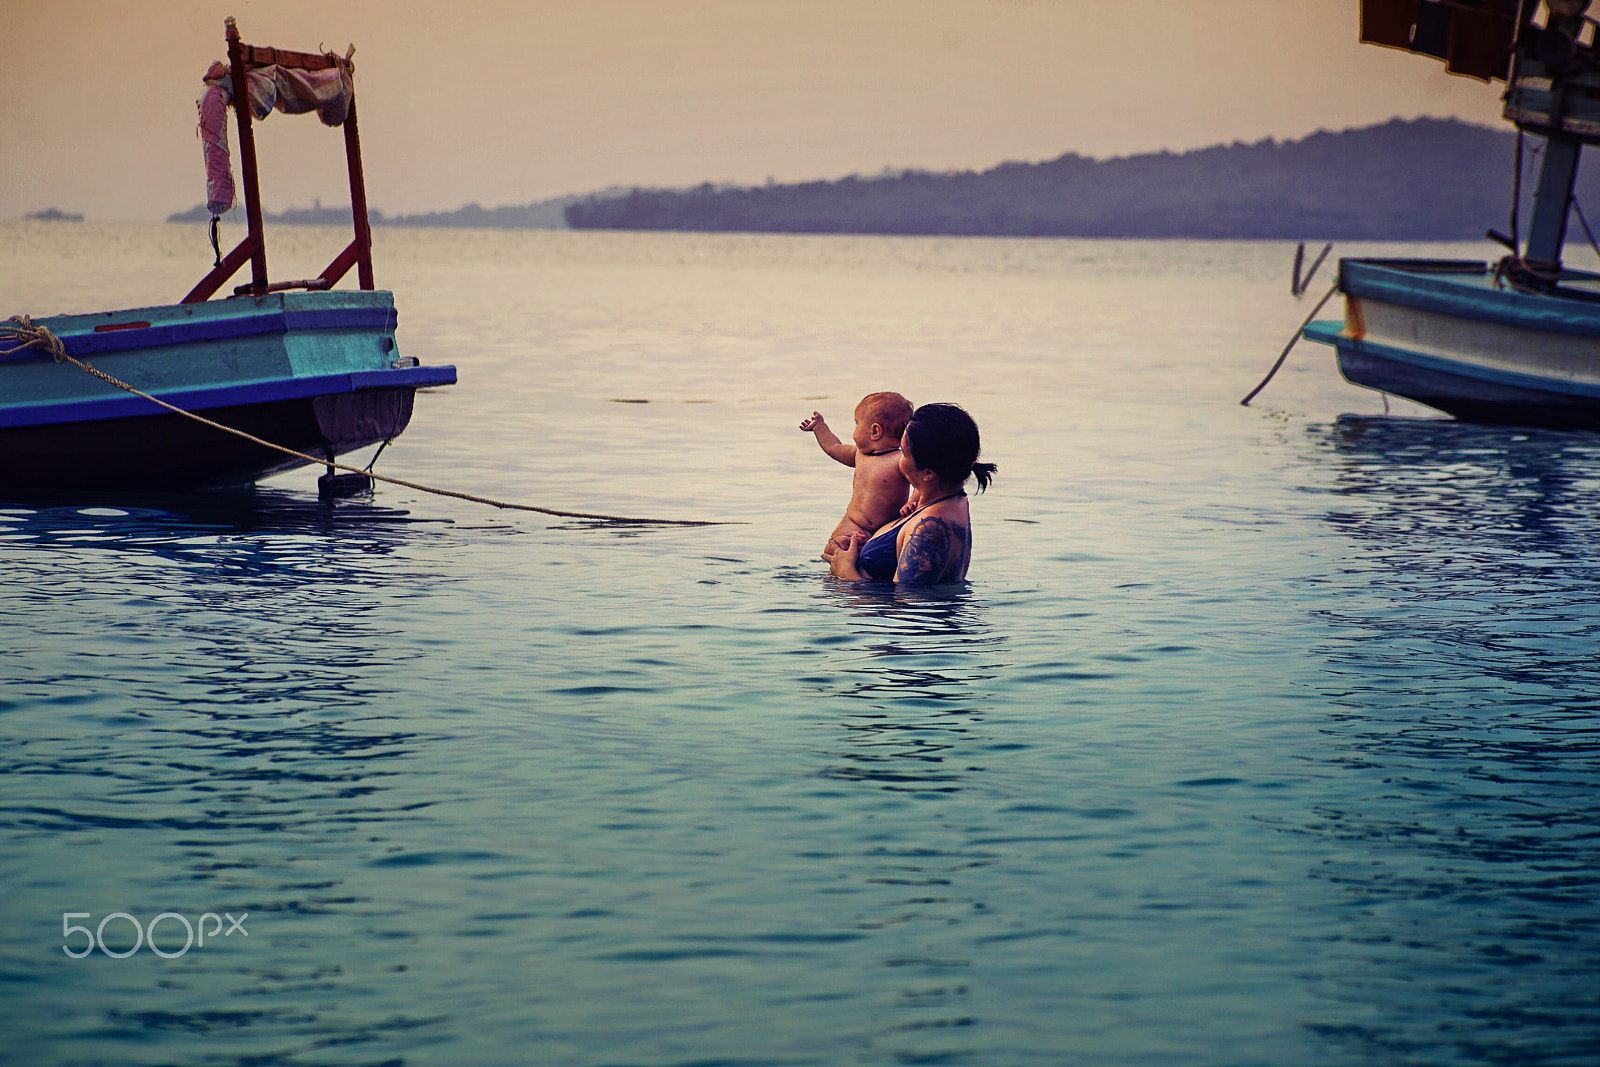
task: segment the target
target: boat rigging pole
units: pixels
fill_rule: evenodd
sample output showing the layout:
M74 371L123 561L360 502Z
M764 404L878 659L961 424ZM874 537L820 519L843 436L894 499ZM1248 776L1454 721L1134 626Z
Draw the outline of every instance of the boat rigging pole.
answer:
M230 16L224 21L240 150L240 156L249 240L253 247L251 256L252 280L249 291L257 295L265 293L268 281L256 153L246 66L241 38L234 19Z
M1528 274L1520 280L1539 290L1550 291L1560 278L1562 253L1581 150L1586 145L1600 144L1600 76L1593 49L1581 43L1589 0L1545 0L1546 23L1542 28L1530 21L1537 2L1522 0L1519 10L1504 116L1522 131L1544 138L1546 144L1534 198L1533 216L1519 264Z

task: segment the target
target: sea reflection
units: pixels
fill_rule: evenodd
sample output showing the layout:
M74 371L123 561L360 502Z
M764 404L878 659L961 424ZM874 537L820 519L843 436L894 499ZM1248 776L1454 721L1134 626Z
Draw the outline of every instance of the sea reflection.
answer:
M1600 485L1600 439L1591 434L1481 426L1447 420L1342 416L1331 425L1311 427L1312 439L1338 461L1334 493L1355 503L1384 506L1329 514L1329 521L1346 527L1352 535L1375 541L1427 532L1456 535L1521 533L1553 548L1567 543L1585 557L1600 526L1600 513L1592 505Z
M817 777L858 787L865 814L844 871L859 888L852 892L847 930L867 934L882 988L868 998L876 1007L876 1021L860 1035L888 1062L968 1062L979 1053L983 997L996 995L983 974L983 949L974 939L986 915L1000 851L981 839L992 833L1001 803L977 783L992 762L995 731L990 725L1006 642L988 623L988 604L971 586L909 587L880 583L829 584L817 598L831 610L846 612L855 635L821 702L829 741L819 745Z
M409 527L429 521L416 519L403 510L378 506L369 499L351 498L328 503L302 493L262 487L183 494L127 494L71 495L33 494L0 498L0 522L6 526L6 539L51 543L61 534L88 535L84 542L114 548L127 544L170 543L192 534L284 533L328 536L352 535L392 545L409 535Z
M1309 877L1332 888L1342 932L1325 943L1305 979L1344 1016L1309 1024L1330 1040L1384 1061L1575 1062L1593 1053L1600 1022L1593 963L1600 944L1600 671L1593 656L1600 563L1600 442L1590 435L1484 427L1434 420L1344 418L1317 435L1336 465L1327 520L1359 549L1335 574L1315 578L1328 635L1317 651L1325 665L1329 714L1318 755L1329 785L1311 820L1288 829L1320 840L1326 859Z
M1330 491L1338 502L1325 513L1325 520L1360 549L1343 561L1338 578L1317 582L1347 591L1317 612L1343 637L1328 656L1335 669L1347 664L1351 695L1407 703L1407 694L1391 683L1403 676L1417 695L1450 693L1452 706L1494 708L1509 702L1593 707L1600 671L1592 655L1592 636L1600 616L1594 593L1600 574L1600 509L1593 506L1600 483L1600 440L1591 435L1503 429L1429 420L1345 418L1332 427L1323 444L1338 463Z
M1332 784L1308 820L1291 830L1317 840L1324 859L1306 875L1331 890L1315 918L1326 933L1301 973L1309 988L1337 1010L1308 1024L1336 1044L1352 1046L1380 1062L1581 1062L1594 1051L1600 1030L1595 961L1600 944L1600 802L1600 735L1593 712L1534 705L1475 713L1436 693L1420 696L1403 719L1358 697L1346 697L1327 728L1321 763Z
M28 746L9 748L0 765L14 771L20 759L33 774L88 774L82 751L92 748L100 783L121 778L214 796L242 782L318 783L342 791L373 769L349 762L390 755L407 743L407 733L362 724L389 693L382 669L404 652L404 632L380 610L396 576L387 557L414 533L405 512L346 502L332 508L288 493L256 492L122 500L98 505L37 504L0 507L11 650L25 653L4 668L11 734L26 731ZM76 821L102 825L104 813L60 811L45 821L68 829ZM252 808L244 823L281 825L284 810L276 806ZM83 718L118 726L84 740ZM426 588L430 577L407 568L406 588ZM202 820L215 824L218 813L212 802ZM71 708L76 723L53 714Z
M928 589L859 582L833 590L834 598L848 609L861 634L861 655L842 670L829 707L843 731L843 747L831 753L826 776L867 783L895 792L956 792L961 789L962 761L950 759L956 750L971 745L984 716L983 686L1000 671L995 657L1001 642L985 624L982 602L966 585Z
M0 661L0 720L7 742L0 750L0 873L8 890L0 910L0 976L40 1027L13 1035L25 1051L53 1029L140 1039L237 1027L250 1054L264 1053L276 1015L241 1009L302 980L294 964L267 946L311 937L366 907L367 896L350 881L352 852L380 853L429 817L428 775L409 763L438 735L404 712L395 668L415 653L405 622L438 579L401 552L423 529L403 512L354 500L329 506L290 492L258 492L64 502L34 499L0 506L6 657ZM189 954L172 981L121 988L112 972L73 966L53 949L63 907L148 918L164 911L248 913L257 940L241 950ZM301 1011L295 1026L339 1040L371 1021L347 1007L336 1020ZM331 1001L346 981L337 970L310 963L304 970ZM141 954L120 973L124 979L162 961ZM78 1018L53 1012L68 1001L97 1006Z

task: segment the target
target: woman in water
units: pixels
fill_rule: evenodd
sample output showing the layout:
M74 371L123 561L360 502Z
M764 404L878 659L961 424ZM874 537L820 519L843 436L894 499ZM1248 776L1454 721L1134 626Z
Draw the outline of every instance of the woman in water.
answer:
M891 581L927 585L963 580L971 558L970 516L964 486L969 477L976 477L980 491L985 490L997 468L994 464L976 462L980 451L979 431L971 417L958 405L937 403L915 409L901 441L900 469L910 483L917 507L902 519L879 530L871 539L854 533L847 547L837 547L827 554L833 576L848 581Z

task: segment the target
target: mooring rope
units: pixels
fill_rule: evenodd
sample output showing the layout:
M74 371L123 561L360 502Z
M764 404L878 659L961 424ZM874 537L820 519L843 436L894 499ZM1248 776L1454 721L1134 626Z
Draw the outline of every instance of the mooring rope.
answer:
M1339 291L1340 284L1337 280L1318 302L1295 332L1272 367L1262 381L1239 402L1243 406L1249 406L1252 399L1264 389L1281 367L1292 349L1301 337L1306 326L1310 324L1326 303Z
M319 465L369 477L379 481L423 492L492 506L500 509L530 511L552 516L624 524L699 526L743 524L712 520L686 520L632 517L561 510L534 505L507 502L462 492L438 488L378 474L297 451L214 421L150 395L68 354L62 341L47 328L33 323L28 315L18 315L0 324L0 346L10 342L10 347L0 347L0 356L10 355L33 347L47 350L57 363L66 362L115 387L147 400L181 416L272 450Z

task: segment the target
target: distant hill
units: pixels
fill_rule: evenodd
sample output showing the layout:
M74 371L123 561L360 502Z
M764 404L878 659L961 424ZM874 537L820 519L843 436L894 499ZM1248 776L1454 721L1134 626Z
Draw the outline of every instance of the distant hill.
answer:
M1481 238L1486 228L1508 229L1515 135L1511 130L1438 119L1396 120L1365 128L1313 134L1298 141L1237 143L1178 153L1162 152L1098 161L1070 153L1042 163L1006 163L982 172L905 171L836 180L751 187L703 184L689 189L610 188L601 192L489 209L474 203L455 210L396 216L370 211L374 226L549 228L962 235L1339 240L1463 240ZM350 226L350 208L317 205L264 215L267 223ZM1600 226L1600 165L1592 161L1578 176L1577 201L1594 206L1595 225ZM1534 181L1536 138L1529 138L1526 154L1524 225ZM168 216L168 222L206 222L204 205ZM1576 225L1569 236L1584 239Z
M701 187L677 191L637 189L623 196L579 200L566 208L566 221L574 228L725 231L1098 237L1430 240L1479 239L1488 227L1508 229L1515 133L1440 118L1395 121L1341 132L1318 132L1301 140L1218 146L1176 154L1165 152L1097 161L1070 153L1043 163L1006 163L984 172L934 173L917 171L762 187ZM1579 181L1578 198L1593 205L1600 223L1599 172Z
M564 209L580 197L570 196L518 206L504 206L486 209L474 202L456 210L394 217L386 220L389 225L525 229L541 229L566 228Z
M564 208L581 197L567 196L520 206L506 206L486 210L475 202L455 210L412 215L388 216L376 209L369 209L369 223L374 226L459 227L524 229L566 229ZM348 205L329 208L317 203L313 208L291 208L279 213L263 212L264 223L272 225L318 225L347 227L351 225L351 210ZM209 222L210 216L204 204L166 216L169 223ZM606 194L590 194L584 200Z

